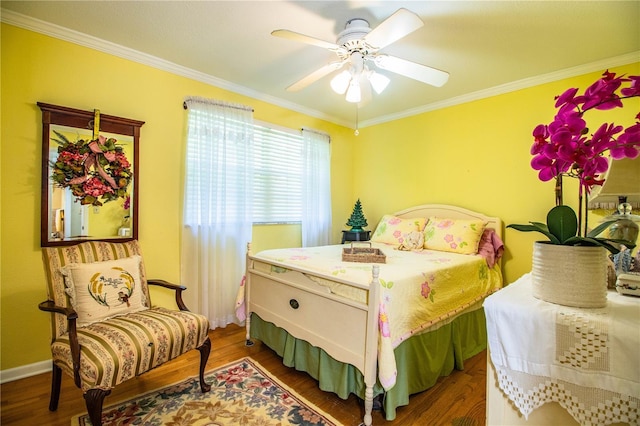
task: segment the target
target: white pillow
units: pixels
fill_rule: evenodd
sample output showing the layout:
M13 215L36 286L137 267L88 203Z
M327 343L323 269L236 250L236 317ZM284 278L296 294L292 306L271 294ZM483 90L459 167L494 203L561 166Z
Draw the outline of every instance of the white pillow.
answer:
M141 256L136 256L110 261L87 263L71 263L60 269L65 277L66 292L70 297L71 304L78 314L77 325L81 327L115 316L148 309L144 304L141 286L140 271Z

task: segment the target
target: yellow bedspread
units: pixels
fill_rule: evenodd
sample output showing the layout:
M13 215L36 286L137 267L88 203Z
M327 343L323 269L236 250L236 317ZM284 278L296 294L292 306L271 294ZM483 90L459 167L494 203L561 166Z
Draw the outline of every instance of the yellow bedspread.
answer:
M454 315L481 300L502 286L502 278L499 266L489 269L484 258L478 255L466 255L437 251L425 250L417 252L399 251L386 244L372 243L372 247L381 249L386 256L386 263L379 264L379 280L381 287L379 326L380 333L378 357L379 379L385 390L394 386L397 372L393 349L412 335ZM346 245L327 246L268 250L258 253L255 257L266 262L273 261L325 277L307 275L320 285L326 286L335 294L366 303L366 294L362 289L330 281L331 277L368 286L372 280L372 263L342 262L342 250ZM270 273L284 272L283 267L272 267L264 263L262 267L268 267Z

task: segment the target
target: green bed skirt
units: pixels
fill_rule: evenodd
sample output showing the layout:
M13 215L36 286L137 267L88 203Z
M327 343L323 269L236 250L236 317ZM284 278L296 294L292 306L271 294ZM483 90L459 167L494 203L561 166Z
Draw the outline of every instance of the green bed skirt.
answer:
M386 420L395 420L397 407L408 405L410 395L423 391L433 386L439 377L449 375L454 369L463 370L463 361L486 349L486 330L484 310L482 308L462 315L437 330L413 336L399 345L395 350L398 373L396 385L385 393L378 382L374 387L374 396L384 394L382 399ZM363 375L359 370L351 365L336 361L323 350L291 335L283 329L263 320L256 314L251 315L250 337L260 340L283 358L284 365L306 372L318 381L320 389L337 394L340 398L345 399L352 393L364 400L365 388Z

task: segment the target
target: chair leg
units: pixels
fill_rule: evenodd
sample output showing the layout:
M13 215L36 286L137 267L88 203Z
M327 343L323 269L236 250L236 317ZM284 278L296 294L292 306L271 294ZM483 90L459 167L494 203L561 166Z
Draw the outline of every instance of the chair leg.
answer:
M197 348L200 352L200 361L199 378L200 382L201 390L204 393L208 392L211 388L211 385L206 383L204 379L205 368L208 360L211 348L211 342L209 337L208 337L201 346Z
M102 411L104 398L111 393L111 390L95 389L89 389L84 395L89 417L93 426L102 426Z
M49 409L51 411L57 411L59 399L61 387L62 369L52 362L52 374L51 391Z

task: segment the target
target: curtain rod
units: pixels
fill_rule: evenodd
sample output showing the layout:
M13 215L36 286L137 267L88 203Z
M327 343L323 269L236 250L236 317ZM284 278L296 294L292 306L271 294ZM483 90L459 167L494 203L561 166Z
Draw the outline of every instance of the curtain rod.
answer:
M330 135L328 133L318 130L304 127L300 130L313 133L326 137L330 139Z
M196 102L205 104L214 105L237 109L254 112L254 109L248 106L243 105L239 104L222 101L221 100L209 99L201 97L187 97L183 103L183 109L188 109L188 104L191 102Z

